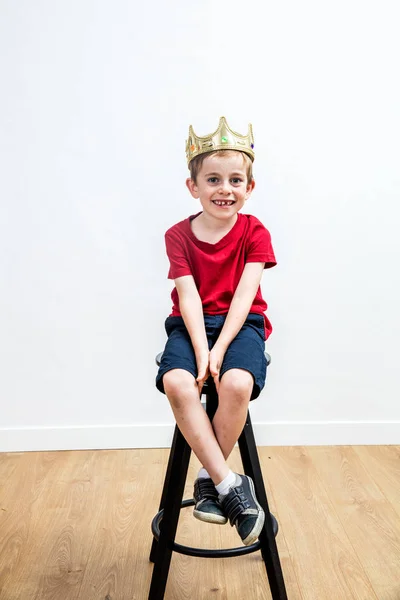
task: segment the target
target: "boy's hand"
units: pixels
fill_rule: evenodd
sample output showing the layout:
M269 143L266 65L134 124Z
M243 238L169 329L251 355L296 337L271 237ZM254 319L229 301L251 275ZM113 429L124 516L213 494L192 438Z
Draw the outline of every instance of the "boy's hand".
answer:
M219 390L219 375L225 353L225 350L216 343L210 352L209 361L209 369L210 373L213 378L216 387L217 393Z
M198 376L196 380L197 384L198 384L199 394L201 398L202 389L205 382L209 376L209 353L208 349L197 356L196 355L196 360L198 372Z

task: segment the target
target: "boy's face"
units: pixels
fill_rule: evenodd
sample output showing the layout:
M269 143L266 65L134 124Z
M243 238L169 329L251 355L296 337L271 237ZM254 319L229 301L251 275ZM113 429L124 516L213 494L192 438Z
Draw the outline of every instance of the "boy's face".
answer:
M222 155L213 154L205 158L198 174L196 184L190 177L186 183L189 190L194 198L199 198L205 213L211 217L220 220L228 220L236 215L250 195L254 187L254 181L247 183L246 164L242 152L232 151Z

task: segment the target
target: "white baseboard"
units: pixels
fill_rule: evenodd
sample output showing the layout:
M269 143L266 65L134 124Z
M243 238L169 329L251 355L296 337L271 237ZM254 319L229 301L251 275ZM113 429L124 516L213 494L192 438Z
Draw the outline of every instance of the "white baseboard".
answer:
M73 427L19 428L0 429L0 452L102 449L133 448L161 448L170 446L173 433L173 425L145 425L111 426L91 426ZM254 430L257 444L261 446L326 445L385 445L400 444L400 422L387 421L363 422L337 421L339 422L288 422L254 423Z

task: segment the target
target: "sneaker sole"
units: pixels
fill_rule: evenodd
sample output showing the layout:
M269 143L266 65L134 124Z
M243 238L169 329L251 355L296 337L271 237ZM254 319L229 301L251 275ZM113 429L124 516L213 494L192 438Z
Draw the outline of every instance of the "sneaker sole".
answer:
M194 509L193 512L193 516L200 521L215 524L226 524L227 522L227 518L221 515L218 515L210 513L205 513Z
M265 514L261 506L256 498L255 490L253 482L251 478L249 478L249 484L256 504L259 510L260 511L255 524L252 530L248 536L243 540L243 544L247 546L257 541L263 527L265 519Z

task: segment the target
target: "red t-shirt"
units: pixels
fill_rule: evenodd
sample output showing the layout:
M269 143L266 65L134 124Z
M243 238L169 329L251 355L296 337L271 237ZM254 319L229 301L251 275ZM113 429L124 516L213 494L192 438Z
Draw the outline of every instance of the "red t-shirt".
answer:
M192 275L202 301L203 313L212 315L227 314L233 297L245 266L246 262L265 262L265 268L276 266L276 261L269 232L255 216L238 213L237 221L231 230L216 244L201 241L193 234L190 223L199 213L178 223L168 230L165 235L166 249L170 264L168 279L175 279L182 276ZM265 313L267 305L263 298L259 287L249 312L263 315L265 322L265 339L271 334L272 327ZM171 316L181 316L179 308L179 297L175 287L171 295L173 306Z

